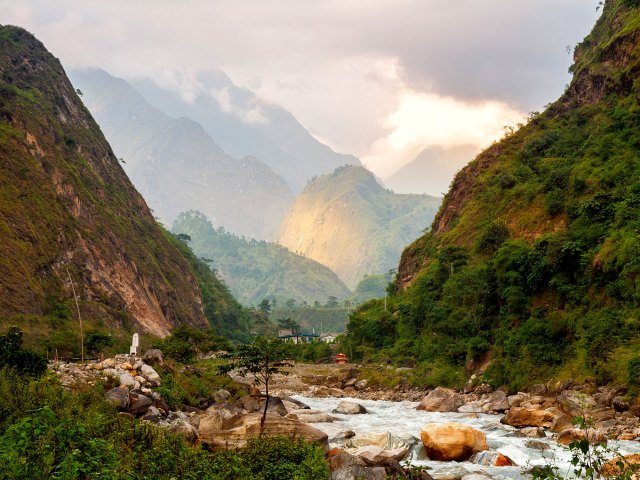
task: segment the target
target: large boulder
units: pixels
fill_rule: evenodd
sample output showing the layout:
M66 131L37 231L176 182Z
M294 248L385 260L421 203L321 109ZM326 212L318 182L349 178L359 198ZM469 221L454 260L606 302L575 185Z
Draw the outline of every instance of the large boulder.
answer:
M162 351L158 349L150 349L145 352L142 358L145 363L151 365L164 365L164 357Z
M160 376L152 366L144 364L140 366L140 370L143 376L147 381L151 382L157 386L161 385L161 380Z
M328 459L331 473L331 480L354 480L358 479L379 480L385 480L387 477L386 472L384 467L374 466L369 466L364 459L348 453L339 449L335 452L331 451Z
M128 413L136 416L140 416L146 413L147 410L153 405L153 401L148 397L144 395L131 392L129 392L129 405L127 409Z
M553 411L537 408L512 407L501 420L501 423L517 427L545 427L547 428L551 426L556 415Z
M621 477L624 473L633 471L638 472L628 477L622 477L625 478L629 478L629 480L636 480L640 479L640 454L631 454L625 456L613 458L604 464L600 470L601 475L606 478L611 477ZM622 468L620 467L620 463L623 463Z
M129 392L127 388L116 387L111 389L105 393L105 397L107 401L122 411L126 411L129 406Z
M416 410L423 410L433 412L457 412L459 407L460 407L465 403L461 395L454 391L454 390L442 387L438 387L423 398Z
M266 397L263 397L251 395L247 395L238 399L235 403L235 405L250 412L263 412L266 404ZM278 397L270 395L268 405L267 412L277 414L283 416L287 415L288 412L282 400Z
M586 438L592 444L600 443L605 445L607 442L607 438L600 431L589 429L587 433L584 429L574 428L569 428L559 433L556 440L559 444L567 446L568 445L575 441L580 441Z
M212 448L244 448L248 438L259 436L261 432L261 422L262 414L258 412L236 415L228 419L221 419L205 421L208 416L201 420L199 429L200 441ZM328 438L327 434L302 422L268 413L265 420L263 435L268 437L283 436L302 438L308 441L320 444L323 448L328 448Z
M565 413L573 417L578 416L585 416L586 413L598 407L597 403L592 396L582 392L569 390L566 390L559 394L557 398L557 402L561 410Z
M367 412L365 407L355 402L345 400L340 402L332 412L332 413L343 414L366 414Z
M429 423L424 426L421 431L420 436L425 448L426 452L430 459L442 461L463 461L468 459L471 455L488 449L486 437L483 433L467 425L453 422L446 422L444 423Z
M392 458L398 461L403 460L408 454L413 446L410 443L399 437L388 432L380 434L364 435L357 435L347 441L344 448L350 453L374 461L373 458L378 458L374 463L379 463L385 458ZM373 449L364 447L376 447ZM376 449L382 450L379 453Z
M173 423L168 426L169 430L174 433L182 435L185 440L190 444L194 444L198 439L198 430L188 422L182 419L176 419Z

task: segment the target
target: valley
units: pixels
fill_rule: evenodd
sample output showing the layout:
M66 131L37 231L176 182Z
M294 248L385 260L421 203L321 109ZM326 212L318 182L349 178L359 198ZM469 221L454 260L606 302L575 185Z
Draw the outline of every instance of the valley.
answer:
M499 43L486 32L467 39L476 22L460 22L459 39L415 42L411 35L440 32L419 4L369 7L316 4L301 18L296 1L287 4L287 16L258 4L216 4L216 15L198 2L182 6L191 23L177 21L175 6L160 4L132 32L129 15L115 16L107 1L90 13L77 0L36 11L30 7L18 11L0 1L0 14L41 27L34 35L21 26L0 25L0 478L339 480L373 479L470 480L636 479L640 458L640 1L606 0L592 7L589 34L564 52L571 55L566 86L553 82L556 101L537 107L531 90L558 68L543 42ZM556 3L537 8L506 3L498 15L493 4L484 7L519 42L530 22L547 41L562 42L577 17L558 13ZM430 5L450 35L453 7ZM476 52L471 77L457 40ZM484 11L469 3L464 14L489 22ZM374 36L365 27L385 18L385 33ZM336 37L318 34L325 21L336 28ZM234 30L220 41L221 26L217 14ZM536 108L499 131L503 123L532 106ZM291 27L292 18L304 19L305 31ZM172 35L158 37L157 29L170 25ZM89 35L83 23L103 26ZM582 7L568 3L562 7L577 14ZM119 45L127 37L132 53ZM264 55L276 43L277 55Z

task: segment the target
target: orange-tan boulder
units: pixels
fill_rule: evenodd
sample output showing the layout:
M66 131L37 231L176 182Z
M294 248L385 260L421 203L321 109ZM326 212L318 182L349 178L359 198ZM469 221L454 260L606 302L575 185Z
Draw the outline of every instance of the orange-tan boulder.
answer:
M501 423L517 427L545 427L547 428L551 426L556 415L554 412L548 410L535 408L516 407L512 407L501 420Z
M424 426L421 431L420 436L428 457L433 460L444 461L462 461L466 460L474 454L488 449L486 437L483 433L467 425L453 422L447 422L443 423L429 423Z
M425 396L416 408L418 410L423 410L431 412L457 412L459 407L461 407L464 403L462 396L456 392L454 390L442 387L438 387Z
M625 456L613 458L604 464L600 470L601 475L606 478L613 477L617 477L621 476L625 473L631 471L635 472L631 476L623 478L629 478L629 480L640 480L640 454L631 454Z

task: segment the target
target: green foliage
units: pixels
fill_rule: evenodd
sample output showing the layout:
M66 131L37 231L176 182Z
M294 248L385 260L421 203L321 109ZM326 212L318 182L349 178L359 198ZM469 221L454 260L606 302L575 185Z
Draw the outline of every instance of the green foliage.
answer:
M106 348L114 346L115 342L113 336L101 331L91 331L86 335L85 340L85 346L87 353L91 356L95 356L103 353Z
M0 369L4 367L8 367L16 369L21 374L38 376L44 373L47 367L47 360L41 355L29 350L22 349L22 340L23 332L18 328L14 326L8 329L4 334L0 334Z
M215 334L213 329L206 330L193 328L186 325L182 325L173 329L170 335L154 343L153 347L161 350L166 358L175 360L182 363L190 363L194 361L197 355L223 350L226 351L231 350L231 344L227 338Z
M281 318L289 318L300 326L301 331L328 334L339 334L344 332L347 323L350 307L329 308L325 307L298 306L293 308L273 308L270 314L270 320L276 322Z
M229 287L232 293L246 306L256 305L267 298L275 309L274 300L283 307L290 298L301 304L325 299L329 296L334 296L341 300L349 296L349 290L330 269L310 259L296 254L277 244L239 237L225 231L222 227L215 229L209 220L201 212L189 211L180 214L173 225L171 231L190 238L189 244L197 255L213 259L212 266Z
M568 478L596 480L605 477L602 473L603 467L614 455L617 472L607 475L607 478L615 480L632 480L640 469L640 465L630 463L625 461L624 457L620 456L617 451L609 447L604 443L593 443L588 440L591 429L590 422L581 417L575 417L574 422L584 434L585 438L573 441L566 447L562 447L571 455L570 466L566 472L561 470L558 466L551 462L546 465L532 468L529 475L533 480L562 480Z
M98 386L73 394L63 389L55 378L47 376L37 379L22 376L11 370L1 370L0 375L0 477L30 480L87 478L143 480L181 478L187 479L232 480L243 478L296 480L328 478L328 467L321 448L298 439L284 438L250 438L246 450L210 452L187 445L182 438L147 422L133 421L119 417L112 406L105 401L103 388Z
M565 95L512 134L484 152L458 175L430 232L407 247L386 311L378 300L367 303L351 315L343 345L357 361L387 357L399 365L411 358L425 373L423 383L438 376L434 366L475 374L490 357L491 361L483 380L517 390L553 377L595 378L599 383L637 381L633 362L627 370L621 359L635 357L640 349L640 196L640 106L635 73L640 65L640 52L636 41L640 31L640 12L622 0L608 2L592 33L577 47L573 81Z

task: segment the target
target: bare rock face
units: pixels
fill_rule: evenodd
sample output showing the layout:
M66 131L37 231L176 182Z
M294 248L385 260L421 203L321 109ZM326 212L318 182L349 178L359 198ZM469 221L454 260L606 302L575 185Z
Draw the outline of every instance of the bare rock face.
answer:
M457 412L458 410L464 403L463 397L453 390L442 387L438 387L428 394L420 403L417 408L417 410L423 410L433 412Z
M452 422L446 422L444 423L429 423L422 427L420 436L425 448L426 452L430 459L441 461L463 461L468 459L474 454L488 449L485 433L463 424Z
M260 425L262 414L258 413L248 413L234 416L228 419L218 419L206 421L207 416L200 421L199 432L200 441L212 448L245 448L247 439L260 435ZM326 433L299 421L267 413L263 434L268 437L279 436L286 436L300 438L319 444L326 449L328 448L328 437Z
M621 462L624 464L625 470L630 469L630 467L638 468L640 464L640 454L632 454L614 458L605 463L599 473L606 478L616 476L622 475L622 471L619 464ZM630 477L630 480L638 480L640 475L637 473Z
M501 420L501 423L508 425L519 427L550 427L552 424L556 415L552 411L536 408L512 407Z

